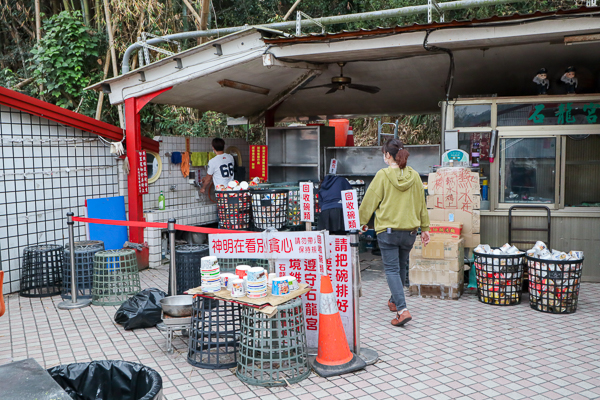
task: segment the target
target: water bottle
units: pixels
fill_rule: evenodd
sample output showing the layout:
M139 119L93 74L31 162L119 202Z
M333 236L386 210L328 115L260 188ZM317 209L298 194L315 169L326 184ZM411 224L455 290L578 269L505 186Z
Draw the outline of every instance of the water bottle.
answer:
M488 199L488 180L483 180L482 189L482 200L487 201Z
M165 198L163 192L164 191L161 191L158 200L158 206L159 210L165 210Z

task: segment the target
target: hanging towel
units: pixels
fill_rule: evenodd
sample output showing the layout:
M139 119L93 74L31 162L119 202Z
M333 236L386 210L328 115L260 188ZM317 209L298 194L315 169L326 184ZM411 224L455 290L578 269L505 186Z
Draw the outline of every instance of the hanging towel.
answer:
M184 152L182 153L181 164L181 171L183 175L184 178L187 178L189 176L190 164L189 154L188 152Z
M180 164L182 160L182 153L180 152L172 152L171 159L171 163L174 164Z
M209 152L207 153L208 155L208 159L209 161L217 155L213 152Z
M197 167L199 167L207 165L208 158L206 152L192 152L191 155L192 166Z

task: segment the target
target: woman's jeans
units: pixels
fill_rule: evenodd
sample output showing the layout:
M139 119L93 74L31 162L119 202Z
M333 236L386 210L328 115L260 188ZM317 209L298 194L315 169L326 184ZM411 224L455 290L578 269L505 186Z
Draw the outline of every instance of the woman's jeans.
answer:
M406 279L409 265L409 255L416 239L416 231L393 231L390 233L384 232L377 234L377 240L381 253L385 272L389 288L392 295L392 300L399 312L406 308L406 303L403 284Z

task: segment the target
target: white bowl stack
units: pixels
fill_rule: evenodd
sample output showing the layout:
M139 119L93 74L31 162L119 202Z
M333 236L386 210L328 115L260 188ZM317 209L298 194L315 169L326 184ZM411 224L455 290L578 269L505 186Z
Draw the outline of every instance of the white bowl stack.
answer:
M201 258L201 276L202 292L217 292L221 290L220 267L218 263L217 257L213 256L209 256Z
M247 272L247 290L246 295L250 298L259 298L266 297L267 293L267 274L264 268L260 267L252 267Z

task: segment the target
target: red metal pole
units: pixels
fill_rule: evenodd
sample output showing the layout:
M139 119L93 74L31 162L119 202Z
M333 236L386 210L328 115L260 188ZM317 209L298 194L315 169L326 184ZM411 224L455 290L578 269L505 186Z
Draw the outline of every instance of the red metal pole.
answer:
M135 98L129 98L125 100L126 136L126 147L130 170L128 177L128 199L129 221L144 221L143 202L143 196L140 192L138 177L138 169L147 167L139 164L139 152L142 151L141 138L141 132L140 111L151 99L170 89L170 87L150 94ZM144 228L129 227L129 242L143 244L144 242ZM144 248L143 252L136 251L138 262L138 267L141 269L147 268L149 264L148 255L148 249Z

